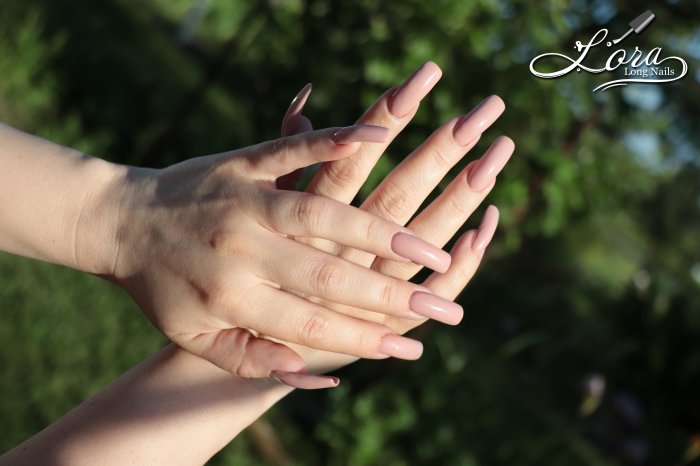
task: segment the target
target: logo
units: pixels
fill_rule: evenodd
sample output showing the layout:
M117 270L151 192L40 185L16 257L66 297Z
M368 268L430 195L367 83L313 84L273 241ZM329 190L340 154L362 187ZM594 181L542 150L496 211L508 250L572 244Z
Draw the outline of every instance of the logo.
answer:
M604 43L606 47L611 48L624 40L633 32L638 35L654 20L655 16L649 9L629 23L629 29L621 36L613 40L606 41L608 30L604 28L596 32L586 44L576 40L574 47L579 54L578 58L573 58L560 53L544 53L534 58L530 63L530 71L534 76L545 79L552 79L564 76L575 70L579 72L583 71L594 74L619 71L625 77L608 81L594 88L593 92L602 91L618 86L624 86L630 83L661 84L680 80L687 74L688 66L685 60L676 56L662 57L663 47L655 47L645 53L636 46L633 51L620 48L613 51L608 57L603 66L597 65L583 64L591 50ZM536 63L544 59L550 59L554 57L566 60L570 64L559 71L541 72L534 67Z

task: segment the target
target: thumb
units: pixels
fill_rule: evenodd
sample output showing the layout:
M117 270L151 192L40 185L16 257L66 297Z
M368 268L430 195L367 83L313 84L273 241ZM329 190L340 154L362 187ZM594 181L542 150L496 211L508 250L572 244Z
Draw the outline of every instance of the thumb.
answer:
M278 380L293 387L307 389L328 388L337 386L339 381L336 377L306 374L306 366L302 357L285 345L263 338L255 336L246 329L238 328L232 328L211 333L201 334L177 344L185 350L205 359L222 369L235 375L246 378L256 378L272 376Z

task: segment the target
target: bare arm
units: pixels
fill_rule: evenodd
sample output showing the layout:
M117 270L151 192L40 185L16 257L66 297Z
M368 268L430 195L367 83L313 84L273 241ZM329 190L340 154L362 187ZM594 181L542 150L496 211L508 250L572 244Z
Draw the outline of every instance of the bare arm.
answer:
M0 250L67 266L92 273L102 273L110 269L109 255L98 252L106 243L80 237L82 228L95 232L92 238L105 237L114 227L114 222L107 222L98 217L95 207L100 204L106 210L104 191L115 174L115 166L107 162L25 133L0 123Z
M190 465L203 464L234 437L292 389L269 378L248 379L235 376L171 344L165 349L129 371L110 385L54 423L0 458L0 465L121 465L130 464L169 465Z
M291 390L273 379L240 379L178 349L169 348L126 374L109 387L53 425L0 459L0 464L27 464L48 458L79 464L93 464L97 456L101 464L145 463L150 464L200 464L204 462L277 401ZM493 112L493 101L486 101L486 107L471 113L471 119L451 120L436 131L428 141L388 176L386 182L373 193L367 207L387 205L386 201L393 198L387 186L408 183L417 176L422 181L413 186L414 198L404 198L405 207L394 203L397 212L388 211L383 214L404 224L450 167L434 160L436 153L455 164L472 145L471 141L490 125L500 112ZM411 228L443 245L457 230L492 189L496 177L513 149L500 138L479 161L468 166L429 207L416 217ZM451 266L445 274L434 274L423 284L437 294L452 299L463 289L475 272L496 227L497 211L490 207L479 229L467 231L457 242L451 252ZM295 347L305 360L311 373L319 373L350 363L355 359L349 356ZM363 119L381 118L397 134L415 112L415 108L391 125L386 110L390 91L376 103ZM380 262L373 267L402 278L410 278L418 270L405 264ZM419 325L421 321L396 319L385 323L401 333ZM367 173L379 155L374 151L364 151L361 164L353 163L352 167L368 166ZM381 315L357 309L337 307L338 311L381 320ZM331 174L339 171L322 170L316 185L330 189ZM347 193L328 192L329 197L336 194L354 197ZM447 309L431 309L437 313L449 313ZM363 174L353 175L359 179L358 190ZM414 100L416 106L424 94ZM457 213L452 207L462 205ZM359 255L358 262L367 260Z

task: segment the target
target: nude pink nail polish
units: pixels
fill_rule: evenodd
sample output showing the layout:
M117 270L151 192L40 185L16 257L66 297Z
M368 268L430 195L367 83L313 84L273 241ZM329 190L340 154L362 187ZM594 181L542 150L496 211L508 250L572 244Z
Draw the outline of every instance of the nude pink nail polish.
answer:
M389 134L389 129L381 126L367 125L355 125L338 129L332 136L331 139L337 144L348 144L358 142L385 142Z
M464 313L462 306L454 302L442 298L431 293L423 292L416 292L411 295L409 302L409 307L413 312L450 325L456 325L461 321Z
M417 264L425 266L440 273L444 273L448 270L451 263L451 257L448 253L433 245L424 241L417 237L407 233L397 233L392 239L391 247L393 252Z
M456 124L453 135L458 144L465 146L475 139L497 120L505 109L505 105L502 99L495 94L486 98L469 113L465 116Z
M429 61L424 64L395 91L388 103L389 110L392 115L399 118L406 116L412 109L418 105L421 101L435 85L442 75L441 69L432 61Z
M312 84L308 82L301 90L292 101L283 119L281 133L283 137L295 134L300 122L301 113L306 102L312 90Z
M282 383L283 383L292 387L302 389L315 389L332 388L339 385L339 378L331 376L315 375L306 374L302 372L289 372L272 370L269 375Z
M494 236L497 226L499 218L499 212L495 205L489 205L486 210L484 216L473 240L472 249L477 255L481 255L484 251Z
M394 334L386 334L381 340L378 350L381 354L392 357L408 360L414 360L419 359L423 351L423 346L421 342L398 335Z
M481 191L487 188L492 183L503 168L513 153L515 146L512 140L505 136L499 136L481 158L473 169L468 174L467 180L471 189L475 191Z

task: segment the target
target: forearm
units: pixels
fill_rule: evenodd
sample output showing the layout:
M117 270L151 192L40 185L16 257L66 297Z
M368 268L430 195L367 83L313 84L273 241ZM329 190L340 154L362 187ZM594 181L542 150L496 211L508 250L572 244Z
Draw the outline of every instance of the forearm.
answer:
M172 345L125 374L109 386L53 424L0 458L0 465L45 464L101 464L106 465L137 464L192 465L203 464L242 430L292 390L272 379L243 379L232 375Z
M104 211L117 206L105 205L102 198L118 169L116 165L30 135L0 123L0 250L16 254L59 264L98 274L107 273L111 264L107 248L114 244L114 221L105 221Z

